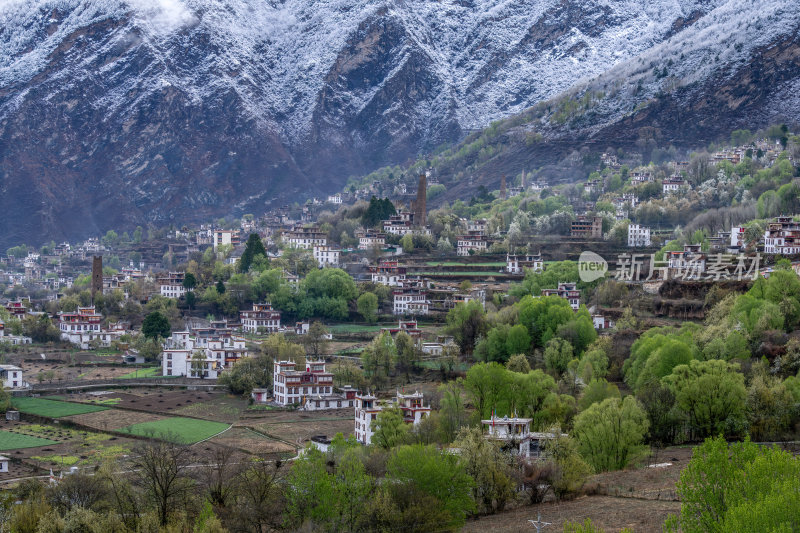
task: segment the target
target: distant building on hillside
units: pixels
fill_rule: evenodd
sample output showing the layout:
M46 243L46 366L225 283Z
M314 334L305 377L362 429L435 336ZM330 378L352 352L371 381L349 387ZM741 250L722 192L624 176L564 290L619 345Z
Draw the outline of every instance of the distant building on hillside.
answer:
M636 224L629 224L628 229L628 247L647 247L651 245L650 228Z
M778 217L768 224L764 236L764 253L769 254L794 255L800 254L800 222L793 221L793 217L784 216Z
M524 274L525 269L529 269L535 272L540 272L544 270L544 264L541 253L538 254L518 255L507 254L506 267L506 273L519 275Z
M594 216L578 216L576 220L571 223L570 237L588 239L602 239L602 217Z
M292 361L275 361L273 377L273 394L275 402L283 406L295 404L304 405L307 399L311 397L325 398L333 395L333 374L326 371L326 365L324 361L307 360L304 371L296 370L296 363Z
M273 309L270 303L254 303L251 310L240 311L240 321L245 332L256 333L263 331L270 333L278 332L280 329L281 312Z
M580 293L575 282L559 282L557 289L542 289L542 296L557 296L568 301L571 307L575 312L580 308Z

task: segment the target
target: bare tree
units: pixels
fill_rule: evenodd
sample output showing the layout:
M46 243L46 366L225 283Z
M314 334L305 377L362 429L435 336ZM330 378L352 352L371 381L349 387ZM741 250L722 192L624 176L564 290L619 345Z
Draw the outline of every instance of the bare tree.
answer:
M235 495L237 479L240 472L237 463L237 459L241 459L233 449L217 446L209 452L205 461L205 468L201 469L200 482L207 488L209 501L214 505L220 507L227 507Z
M155 506L162 525L166 525L170 510L184 508L194 489L194 483L184 472L189 463L190 452L188 447L166 442L153 442L137 447L134 452L136 457L133 463L135 472L134 483L141 488Z
M242 471L238 477L238 488L236 502L238 511L232 514L237 518L238 524L228 524L233 531L261 532L271 531L281 524L283 503L281 485L281 462L258 461L246 470Z

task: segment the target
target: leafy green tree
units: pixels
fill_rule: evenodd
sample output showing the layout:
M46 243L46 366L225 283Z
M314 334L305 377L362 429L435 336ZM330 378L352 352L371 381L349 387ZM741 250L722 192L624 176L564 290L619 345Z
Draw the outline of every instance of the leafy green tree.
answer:
M579 410L583 411L595 403L599 403L608 398L615 398L619 399L621 396L619 390L615 384L607 382L605 379L592 380L586 387L585 387L578 403Z
M467 416L462 394L462 389L456 382L449 382L439 386L438 391L441 395L439 412L440 416L440 428L442 435L442 441L446 443L452 442L460 430L467 425Z
M155 311L148 314L145 318L142 324L142 332L145 337L151 339L155 339L159 337L166 338L170 336L171 332L171 328L168 318L158 311Z
M628 396L623 400L616 398L607 398L600 403L593 404L575 418L573 434L578 440L580 453L589 464L598 472L621 469L625 467L633 458L643 451L642 443L649 426L649 422L643 409L633 397Z
M410 374L420 357L420 351L417 347L414 341L408 333L401 331L395 336L395 362L398 372L405 374L407 382L410 381Z
M500 409L500 413L507 412L508 394L508 385L509 372L502 366L494 361L489 363L479 363L472 366L467 373L464 383L464 387L480 417L487 418L491 415L493 409Z
M467 474L472 477L475 483L472 492L472 498L477 506L477 511L481 513L492 513L503 510L507 502L513 498L515 486L512 480L512 474L506 457L497 444L484 438L480 428L464 428L460 432L453 446L459 450L459 455L462 460Z
M373 323L377 320L378 300L377 296L370 292L366 292L357 298L357 307L358 311L362 316L366 322Z
M404 253L412 253L414 250L414 242L412 233L408 233L402 237L400 241L400 244L402 248Z
M551 476L552 491L559 500L570 494L578 492L583 486L586 480L592 474L592 469L580 455L577 443L574 438L562 434L560 427L554 426L548 431L556 436L545 441L544 453L547 460L552 462L555 468Z
M779 379L772 376L759 374L754 377L747 391L746 412L749 425L750 437L757 441L773 441L782 439L788 434L793 418L796 403L791 393Z
M526 295L519 303L519 323L527 328L534 347L544 347L550 339L557 336L559 327L576 319L576 314L565 299L555 296L551 296L535 298Z
M559 282L580 282L577 263L573 261L562 261L549 264L545 270L540 272L538 271L528 270L522 282L518 284L512 284L508 291L510 295L520 298L527 295L540 296L542 289L549 288L556 288Z
M635 395L647 414L649 422L649 441L656 446L663 446L677 442L683 426L682 416L676 406L675 395L670 388L660 382L653 382L639 389Z
M525 327L519 324L514 326L506 324L502 324L489 331L487 337L479 343L475 353L477 358L486 361L506 362L511 355L519 353L526 353L530 348L530 337Z
M447 323L446 330L448 334L453 336L460 349L462 354L471 354L476 346L476 342L486 333L487 329L486 315L482 305L476 300L472 300L466 303L460 303L448 312L446 320Z
M674 368L672 374L663 378L663 382L674 392L677 405L689 418L690 426L698 438L721 434L737 434L741 432L744 422L746 392L743 375L738 372L738 365L719 360L701 361L693 360L687 365L680 365Z
M398 408L387 408L380 411L374 421L372 421L372 443L381 448L388 450L400 445L407 443L410 439L410 426L404 422L402 414Z
M530 363L525 355L520 353L511 356L506 364L506 368L511 371L519 373L526 374L531 371Z
M246 241L245 248L239 262L239 270L244 273L248 272L255 258L259 256L266 257L267 253L260 236L256 233L251 233Z
M547 369L560 374L564 373L567 369L568 365L573 358L573 351L572 346L568 341L558 338L553 338L548 341L544 351L544 361Z
M291 470L286 479L284 495L286 500L286 510L285 514L287 526L298 527L309 519L319 524L323 524L332 520L335 512L333 504L334 490L331 476L327 473L325 457L320 451L312 447L308 447L302 457L293 462Z
M694 449L692 459L682 472L677 487L681 502L681 513L667 521L665 530L698 533L714 531L773 532L794 531L800 527L800 516L797 512L800 501L800 494L797 490L797 480L800 476L800 459L775 447L762 447L748 441L729 445L722 437L707 440Z
M429 523L424 527L414 527L413 520L408 524L407 531L422 531L436 529L458 530L463 525L468 514L476 509L471 495L475 482L466 472L460 458L452 454L440 451L434 446L412 445L399 447L390 458L387 465L387 476L388 484L401 511L407 511L419 502L430 501L433 509L438 510L435 514L436 520L433 524ZM406 513L406 519L411 517Z
M700 351L693 339L694 330L689 326L676 331L671 328L653 328L644 333L631 347L631 357L623 364L623 370L626 382L635 390L658 380L671 373L676 366L689 363L691 360L699 358Z
M218 295L222 295L226 293L226 288L225 284L222 280L218 280L215 286L216 292Z
M192 272L186 272L184 278L183 283L183 287L190 291L194 289L197 285L197 279Z

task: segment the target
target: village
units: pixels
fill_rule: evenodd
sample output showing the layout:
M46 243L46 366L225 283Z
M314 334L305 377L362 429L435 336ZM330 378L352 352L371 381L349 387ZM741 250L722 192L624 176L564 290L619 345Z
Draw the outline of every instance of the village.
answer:
M499 189L479 188L471 199L437 202L445 186L434 170L351 183L346 190L255 215L227 218L194 226L111 231L80 243L16 246L0 259L0 375L8 399L5 420L0 422L0 483L9 487L25 479L62 479L130 459L143 441L153 440L190 446L195 463L218 451L235 456L275 461L303 460L304 453L338 454L343 444L384 450L412 441L437 445L446 454L465 454L471 427L517 471L513 490L535 493L542 482L523 474L553 459L552 447L589 438L582 416L614 399L637 397L644 422L635 447L650 451L609 467L584 454L588 467L578 483L561 486L531 503L550 502L579 491L594 473L594 493L586 498L616 497L621 490L641 495L630 515L635 531L660 531L660 522L680 509L674 486L692 451L680 446L714 435L724 424L695 427L689 414L676 415L669 428L658 433L645 392L652 374L668 383L672 369L631 362L651 331L690 343L687 353L721 353L720 360L767 360L789 391L800 378L785 354L794 354L792 311L770 323L770 313L780 308L771 301L740 320L740 344L719 346L698 327L718 329L751 287L800 279L800 189L791 150L766 137L697 157L637 166L637 155L605 152L586 182L552 185L532 178L524 168L516 176L499 176ZM757 437L788 440L797 430L797 416ZM747 420L744 406L737 412L725 412L726 431L741 436L756 424L731 426L730 419ZM585 276L586 252L602 269L597 276ZM717 356L676 356L675 361L707 360ZM647 526L650 512L660 517L659 528ZM490 516L503 506L495 501L486 504Z

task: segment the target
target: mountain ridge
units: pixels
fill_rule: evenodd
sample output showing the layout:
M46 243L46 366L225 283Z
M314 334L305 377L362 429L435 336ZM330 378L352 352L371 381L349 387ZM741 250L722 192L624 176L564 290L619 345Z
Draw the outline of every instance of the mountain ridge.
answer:
M0 246L26 241L82 237L138 224L189 221L260 208L338 190L350 175L364 174L383 165L408 161L440 144L458 141L465 133L564 93L578 95L606 75L617 81L634 62L696 28L692 38L710 38L701 32L724 28L737 12L733 1L606 2L590 0L447 2L388 2L337 0L305 3L292 0L270 3L242 0L14 0L0 8L0 88L0 204L6 213ZM640 96L603 99L594 111L606 117L584 126L536 124L546 138L585 137L621 120L622 114L609 108L652 99L658 90L649 81ZM764 20L781 10L780 2L756 1L737 17ZM799 18L796 6L787 6L782 13L794 28Z

